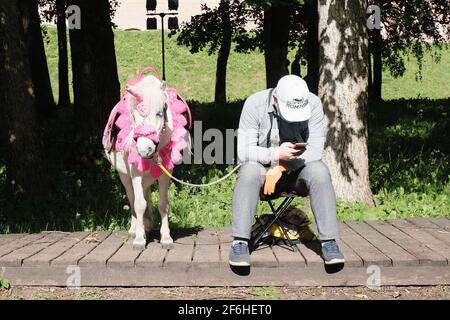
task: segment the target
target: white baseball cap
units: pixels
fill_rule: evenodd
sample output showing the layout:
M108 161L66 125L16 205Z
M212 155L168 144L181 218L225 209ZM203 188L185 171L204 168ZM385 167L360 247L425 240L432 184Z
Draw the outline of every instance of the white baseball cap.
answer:
M294 75L286 75L279 80L275 90L275 94L278 101L279 112L284 119L289 122L298 122L305 121L311 118L311 108L308 100L309 90L307 84L301 77Z

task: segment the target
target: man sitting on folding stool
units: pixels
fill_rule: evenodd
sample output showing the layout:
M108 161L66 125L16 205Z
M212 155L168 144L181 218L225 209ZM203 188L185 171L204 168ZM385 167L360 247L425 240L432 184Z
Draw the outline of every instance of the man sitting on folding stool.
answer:
M287 75L280 79L275 89L269 89L257 92L246 99L241 115L238 132L238 158L242 164L234 190L232 208L233 212L232 233L234 240L230 249L229 262L231 266L250 266L249 242L253 217L256 211L261 192L270 195L292 191L301 196L310 196L311 208L315 218L320 238L323 258L326 264L344 264L344 257L336 242L339 236L338 224L336 214L336 198L328 167L321 161L325 140L323 108L320 99L309 91L307 84L302 78L294 75Z

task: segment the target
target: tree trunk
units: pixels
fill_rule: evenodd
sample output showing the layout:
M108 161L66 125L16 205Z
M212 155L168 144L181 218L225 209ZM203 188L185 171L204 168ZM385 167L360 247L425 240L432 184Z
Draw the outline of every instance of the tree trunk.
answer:
M294 58L294 59L291 64L291 73L292 75L296 75L300 77L302 76L301 71L301 65L300 63L301 53L300 49L298 49Z
M59 90L58 107L69 107L70 103L69 85L68 76L68 50L67 41L66 18L66 0L56 0L57 20L58 46L58 74Z
M305 2L305 9L307 13L307 36L306 40L307 54L307 75L304 80L307 82L309 90L315 94L319 93L318 92L319 72L319 55L318 32L318 13L317 0L310 0Z
M273 6L264 10L264 43L265 55L266 77L266 84L268 88L274 88L281 77L288 74L289 61L287 60L289 34L290 18L291 9L289 7L279 6Z
M365 0L344 0L342 1L319 1L319 25L320 67L319 95L323 103L328 132L326 138L325 154L324 158L330 170L337 196L345 201L357 201L373 205L373 199L369 181L367 134L367 128L368 50L368 38L365 20Z
M379 29L374 29L373 52L372 51L373 59L373 79L371 97L374 102L380 102L382 98L382 41L381 34Z
M0 38L2 42L0 49L0 114L2 118L2 132L1 139L6 148L6 166L9 185L13 194L20 195L25 198L33 199L46 193L48 184L47 173L44 160L37 122L35 91L33 84L26 40L18 0L0 0Z
M371 100L373 89L373 78L372 73L373 75L372 68L372 63L371 58L372 60L372 55L369 49L368 61L368 92L369 100ZM369 47L370 49L370 41L369 43Z
M219 10L221 18L222 33L222 37L221 46L219 50L216 69L215 101L215 104L222 104L222 105L226 103L226 80L227 64L230 52L232 39L230 16L230 0L222 0L219 6Z
M31 71L31 75L34 87L34 93L36 101L37 110L40 115L47 115L55 111L55 103L52 90L48 68L43 40L40 23L40 18L38 10L38 1L32 0L20 0L19 2L22 15L23 28L25 35Z
M101 135L111 110L120 98L120 86L118 78L114 41L109 12L110 5L108 0L69 0L68 5L78 5L81 10L81 29L70 29L70 39L72 58L74 101L76 125L76 131L75 142L81 156L97 156L101 150Z

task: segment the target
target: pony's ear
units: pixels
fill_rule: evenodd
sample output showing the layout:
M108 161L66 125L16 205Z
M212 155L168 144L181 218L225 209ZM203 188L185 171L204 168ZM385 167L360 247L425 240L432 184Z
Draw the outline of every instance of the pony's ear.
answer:
M167 89L167 85L166 81L162 81L161 86L161 90L164 91Z

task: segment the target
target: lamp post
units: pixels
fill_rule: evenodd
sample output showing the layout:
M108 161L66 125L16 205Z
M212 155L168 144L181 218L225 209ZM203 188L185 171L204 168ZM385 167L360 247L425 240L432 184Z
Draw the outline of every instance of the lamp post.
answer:
M162 37L161 35L162 51L162 76L163 80L166 80L165 71L165 53L164 30L164 16L174 16L178 15L178 12L153 12L149 13L147 12L147 16L161 16L161 31ZM178 0L169 0L168 6L169 10L178 10ZM147 1L147 11L155 11L156 9L156 0ZM178 21L176 17L174 19L172 24L169 17L169 29L178 29ZM156 30L156 23L153 23L153 24ZM149 22L146 24L149 25Z

